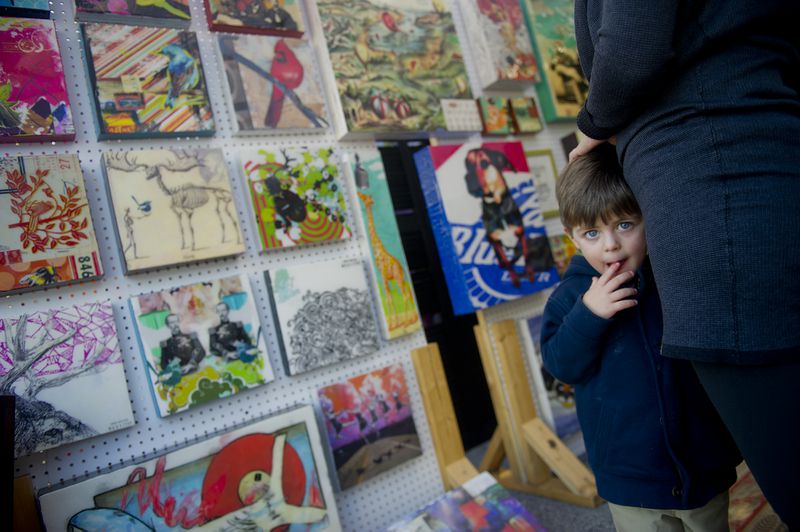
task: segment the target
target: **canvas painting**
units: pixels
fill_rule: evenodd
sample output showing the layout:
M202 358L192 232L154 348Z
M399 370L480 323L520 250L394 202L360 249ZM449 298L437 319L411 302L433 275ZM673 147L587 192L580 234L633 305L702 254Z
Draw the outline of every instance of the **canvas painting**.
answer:
M530 97L509 98L509 104L514 125L515 132L524 134L527 133L536 133L542 130L543 127L534 98Z
M301 0L205 0L205 7L209 28L213 31L221 31L239 33L256 33L288 37L301 37L305 30L301 10Z
M318 390L318 399L325 425L329 446L332 452L340 489L344 490L362 483L413 458L422 455L419 437L412 417L409 395L402 366L396 364L326 386Z
M181 27L185 28L190 25L191 17L188 0L75 0L76 19L80 21L106 22L124 24L143 24L159 26Z
M304 40L253 35L221 35L218 40L223 59L238 129L242 131L261 130L324 128L328 126L324 96L317 82L311 44Z
M0 97L0 142L10 143L25 142L66 141L75 139L75 131L60 52L54 23L49 20L6 17L0 17Z
M245 275L239 275L217 279L138 296L130 299L141 350L155 404L160 417L170 415L262 385L275 379L270 365L252 291Z
M328 261L273 269L265 273L270 293L270 300L278 329L285 368L287 375L295 375L368 354L379 350L380 342L374 319L367 282L362 261L358 259L336 259Z
M174 29L110 24L81 24L88 71L93 90L95 115L99 140L115 139L202 136L210 136L215 132L214 121L196 36L193 32Z
M111 304L104 302L85 304L0 318L0 395L16 395L14 437L16 458L132 426L134 422Z
M77 155L66 154L55 156L27 156L0 158L0 249L0 295L76 281L98 278L103 274L81 167Z
M129 273L164 266L243 253L245 249L224 156L221 149L183 150L166 149L103 153L103 164L125 270Z
M335 0L318 0L317 4L348 132L431 131L445 126L440 102L441 98L471 98L471 92L461 49L451 14L442 0L354 0L350 2Z
M533 293L553 285L558 279L544 226L533 177L529 169L521 142L484 143L473 141L462 145L442 145L418 151L414 156L422 188L455 314L466 314Z
M124 467L40 496L43 522L47 530L126 530L130 531L237 530L283 531L302 530L310 532L337 531L341 528L313 410L310 406L304 406L210 438L141 463Z
M245 151L241 157L243 168L262 249L267 250L308 244L347 239L353 235L339 178L339 171L332 148L326 147L311 148L303 147L282 149L268 148Z
M356 185L361 217L369 245L373 284L373 288L379 300L379 310L385 339L393 339L421 329L421 321L418 311L410 273L403 248L380 152L376 149L365 149L352 152L348 168Z
M522 0L526 16L541 70L541 81L535 86L544 117L547 122L574 120L588 95L588 83L581 69L575 37L573 0Z
M0 14L5 15L24 17L43 18L49 18L50 12L50 4L48 0L0 0Z
M533 177L537 196L543 216L546 218L557 218L560 216L558 203L556 197L556 187L558 176L553 152L548 149L543 150L529 150L525 152L526 159L531 173Z
M483 96L478 99L478 103L481 113L481 117L483 124L483 133L490 135L507 135L513 133L513 123L508 104L508 99L504 97L498 97L496 96L488 97Z

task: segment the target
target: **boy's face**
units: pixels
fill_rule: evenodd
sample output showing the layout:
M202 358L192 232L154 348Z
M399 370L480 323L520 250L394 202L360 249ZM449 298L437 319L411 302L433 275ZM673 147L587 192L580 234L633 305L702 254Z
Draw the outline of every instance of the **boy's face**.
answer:
M637 271L642 264L646 255L646 247L644 225L641 217L633 215L620 217L615 216L606 223L599 219L592 227L584 227L578 226L567 232L592 267L602 274L613 264L619 262L620 264L617 274L628 271Z

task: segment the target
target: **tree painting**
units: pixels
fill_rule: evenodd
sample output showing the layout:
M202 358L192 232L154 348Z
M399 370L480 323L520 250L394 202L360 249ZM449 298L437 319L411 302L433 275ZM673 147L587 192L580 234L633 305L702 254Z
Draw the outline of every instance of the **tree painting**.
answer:
M0 394L15 394L15 435L16 457L22 456L132 425L133 420L116 332L110 303L92 303L0 320Z

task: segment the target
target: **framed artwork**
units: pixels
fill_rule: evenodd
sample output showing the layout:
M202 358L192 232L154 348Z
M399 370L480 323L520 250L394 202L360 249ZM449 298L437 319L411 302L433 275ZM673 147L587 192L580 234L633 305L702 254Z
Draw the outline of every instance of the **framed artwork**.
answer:
M523 13L518 0L468 0L461 5L470 45L475 63L482 66L476 70L483 90L507 89L518 90L530 86L539 79L537 62L531 44Z
M542 150L530 150L525 152L525 156L528 164L529 169L533 177L537 196L543 216L546 218L556 218L560 217L558 203L556 197L556 185L558 177L554 156L552 151L548 149Z
M182 150L166 149L103 153L103 165L125 272L131 273L158 267L243 253L245 249L223 153L220 149Z
M537 133L543 129L543 125L538 112L535 101L533 97L518 97L508 99L515 132L519 134L532 133Z
M452 15L441 0L420 0L412 2L401 0L360 0L354 4L335 0L318 0L317 5L348 132L373 133L400 131L431 131L445 126L440 100L444 98L471 98L469 83Z
M188 28L191 20L189 5L189 0L75 0L76 20L84 22L94 22L124 24L135 24L183 28Z
M244 174L251 200L253 211L262 249L266 250L347 239L351 237L352 233L339 178L339 170L334 157L333 149L329 147L310 148L309 147L280 149L270 148L243 151L241 157Z
M40 496L43 521L47 530L135 530L139 531L190 530L257 530L270 531L305 530L310 532L339 531L341 527L312 407L304 406L176 450L135 465L131 465Z
M72 154L52 156L27 156L0 158L0 260L0 295L46 287L62 283L99 278L103 275L94 228L86 194L86 189L78 157Z
M573 121L588 96L588 83L581 69L576 45L574 21L574 4L572 0L522 0L538 63L541 67L541 81L535 86L544 117L547 122L562 121Z
M238 33L252 33L272 35L287 37L301 37L305 30L301 10L300 0L242 0L238 1L230 0L205 0L205 9L210 30Z
M0 366L0 395L16 395L14 436L16 458L132 426L134 422L111 304L104 302L59 308L0 319Z
M95 116L98 128L98 140L198 136L212 136L215 130L214 121L196 36L193 32L168 28L92 23L81 25L89 77L93 92Z
M332 452L340 489L348 489L422 454L420 443L410 408L410 398L401 364L396 364L320 388L317 393L329 445Z
M455 315L466 314L539 291L556 283L558 279L537 199L533 177L529 170L521 142L484 143L473 141L465 144L437 146L418 151L414 157Z
M378 298L383 334L385 338L392 339L421 330L421 323L410 273L403 248L380 152L376 149L352 151L348 167L356 184L359 209L370 251L370 261L374 290Z
M48 0L0 0L0 16L8 16L30 18L50 19L50 5Z
M240 35L219 35L218 40L223 60L235 116L239 131L327 128L328 124L324 96L317 82L312 47L306 40L240 34Z
M508 135L513 133L513 123L509 108L509 103L507 98L494 96L489 97L481 96L478 100L483 126L483 133L489 135Z
M246 276L240 275L212 280L133 297L130 301L140 347L157 411L162 417L187 410L217 399L231 396L274 380L274 375L267 356L265 341L254 302L253 294Z
M379 349L380 342L375 323L363 263L358 259L338 259L328 261L273 269L264 273L269 289L271 303L277 326L285 368L287 375L295 375L340 362L369 354Z
M75 130L54 23L49 20L33 18L17 18L1 16L0 21L0 48L2 52L0 75L0 142L7 143L57 141L69 141L75 138Z
M449 131L471 131L480 132L483 128L480 111L476 100L472 99L442 99L441 103L443 111L446 129Z

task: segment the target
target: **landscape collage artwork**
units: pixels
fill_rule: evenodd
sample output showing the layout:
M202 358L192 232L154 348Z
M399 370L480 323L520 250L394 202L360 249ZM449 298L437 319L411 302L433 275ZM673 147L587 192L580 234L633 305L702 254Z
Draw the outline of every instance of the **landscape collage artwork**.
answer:
M341 528L313 410L309 405L255 422L141 463L121 468L40 496L44 525L49 530L128 530L132 531L205 530L252 530L275 531L302 530L310 532L337 531Z
M46 287L61 283L98 278L103 274L83 177L77 155L66 154L57 156L27 156L0 158L0 282L0 294Z
M107 152L103 153L103 164L119 242L126 272L135 272L163 266L243 253L245 248L223 152L217 148L196 150L150 150Z
M249 283L245 275L233 276L141 295L130 300L131 309L134 316L140 348L159 415L166 416L270 382L275 378L266 351L265 342Z
M242 131L288 129L307 129L328 127L324 96L317 82L311 45L306 41L299 39L240 34L219 36L219 41L238 129Z
M22 142L67 141L75 139L75 131L64 72L54 23L50 20L17 18L0 16L0 48L2 52L0 75L0 142Z
M372 353L379 349L380 341L375 323L363 262L359 259L336 259L328 261L299 265L269 270L265 275L269 290L273 312L276 317L285 369L288 375L295 375Z
M14 440L16 458L132 426L134 422L111 303L89 303L0 319L0 390L0 394L16 396Z
M94 104L99 140L113 139L193 136L211 136L215 130L214 121L196 36L193 32L176 29L96 23L88 23L81 26L84 38L89 77L94 87Z
M209 28L214 31L256 33L289 37L301 37L305 30L300 5L300 0L205 0L205 10L208 21Z
M265 250L352 238L352 231L347 214L338 168L332 148L251 149L243 151L241 158L262 249Z
M356 0L345 3L338 0L318 0L317 4L348 132L415 131L431 131L445 126L440 100L444 98L471 98L471 92L461 49L451 13L443 0Z

